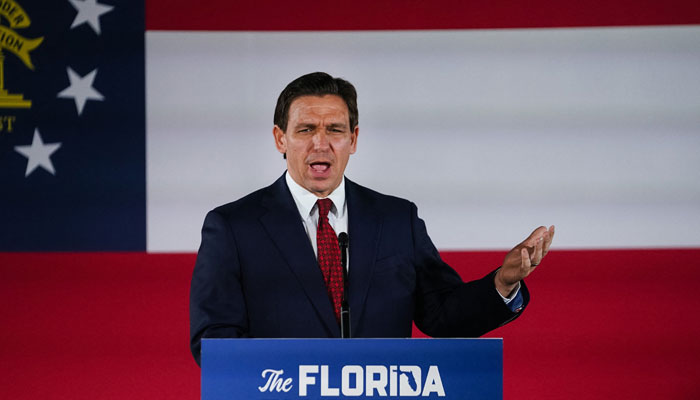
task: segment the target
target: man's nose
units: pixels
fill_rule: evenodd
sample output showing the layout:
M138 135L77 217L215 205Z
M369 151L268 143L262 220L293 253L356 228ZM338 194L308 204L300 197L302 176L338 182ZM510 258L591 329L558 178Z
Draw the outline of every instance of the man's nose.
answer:
M325 131L319 130L314 136L313 140L315 149L324 149L329 147L329 142L327 133Z

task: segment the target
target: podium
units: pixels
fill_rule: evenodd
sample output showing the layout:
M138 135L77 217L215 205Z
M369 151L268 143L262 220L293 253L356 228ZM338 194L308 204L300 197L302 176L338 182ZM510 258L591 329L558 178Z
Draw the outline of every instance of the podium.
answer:
M502 399L503 384L502 373L503 366L502 339L482 339L203 339L202 344L202 400L244 399L248 400L397 398L408 399Z

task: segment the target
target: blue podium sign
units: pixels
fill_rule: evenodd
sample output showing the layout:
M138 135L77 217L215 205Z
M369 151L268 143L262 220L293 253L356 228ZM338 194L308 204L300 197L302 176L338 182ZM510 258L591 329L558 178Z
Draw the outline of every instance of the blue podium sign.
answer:
M202 344L202 400L236 399L259 400L304 399L352 399L377 398L428 399L502 399L502 339L203 339Z

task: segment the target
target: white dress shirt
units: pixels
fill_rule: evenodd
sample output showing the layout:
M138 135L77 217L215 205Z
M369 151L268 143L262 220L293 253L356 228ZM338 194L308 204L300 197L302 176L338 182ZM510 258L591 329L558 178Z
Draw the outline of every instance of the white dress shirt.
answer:
M318 197L301 186L294 181L287 172L285 175L285 179L297 207L315 255L317 256L317 242L316 240L319 214L317 204ZM341 183L327 198L331 199L333 204L328 216L329 222L337 236L342 232L348 232L348 218L346 201L345 196L345 178L343 177ZM349 257L348 259L348 270L349 268Z

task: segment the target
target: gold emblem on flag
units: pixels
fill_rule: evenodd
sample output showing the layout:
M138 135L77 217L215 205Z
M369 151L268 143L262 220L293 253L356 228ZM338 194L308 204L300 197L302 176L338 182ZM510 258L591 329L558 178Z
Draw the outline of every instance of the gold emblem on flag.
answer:
M0 20L8 22L10 26L0 25L0 108L31 108L31 100L24 99L22 94L10 94L5 87L5 76L4 65L5 57L2 50L8 51L16 55L24 64L29 69L34 70L34 66L31 61L30 52L38 47L42 43L43 37L32 39L26 38L15 32L15 29L20 29L29 27L32 23L25 11L13 0L0 0L0 16Z

